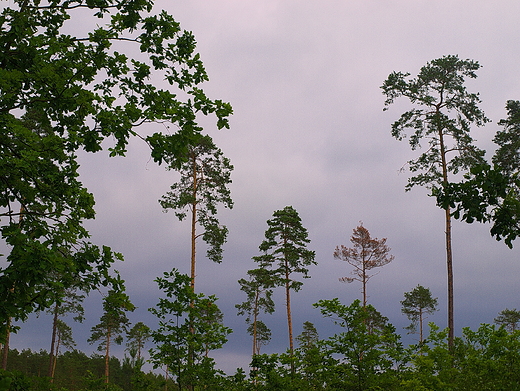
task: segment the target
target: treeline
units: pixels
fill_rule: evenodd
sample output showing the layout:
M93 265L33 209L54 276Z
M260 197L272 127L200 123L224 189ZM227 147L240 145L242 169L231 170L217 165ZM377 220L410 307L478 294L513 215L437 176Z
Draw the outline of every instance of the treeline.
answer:
M83 352L76 350L66 351L57 358L59 363L56 367L54 380L47 376L49 358L49 354L46 350L34 351L28 349L18 350L10 348L7 371L0 372L0 390L66 390L70 391L120 390L128 391L133 390L164 390L171 381L159 374L151 372L146 373L141 371L139 363L126 356L121 362L117 357L110 357L109 361L111 377L111 384L107 386L104 382L105 360L104 356L97 354L87 355Z
M46 351L35 352L10 350L9 368L12 372L1 372L0 389L19 390L74 390L89 391L104 390L121 391L190 390L241 391L366 390L432 391L443 390L520 390L520 330L507 331L507 327L483 324L477 330L463 329L462 336L455 338L452 348L448 342L448 332L430 324L430 335L421 343L405 347L395 329L372 305L363 306L358 299L348 306L334 299L320 301L313 305L340 327L340 331L328 339L321 339L312 323L305 321L302 333L296 338L298 347L283 354L258 354L253 356L248 374L241 367L231 376L214 369L212 360L203 360L190 368L191 372L183 372L183 382L166 381L163 376L152 373L143 373L139 363L127 357L121 362L115 357L110 358L111 384L104 384L104 357L99 355L88 356L76 350L66 352L58 358L60 362L53 383L44 375L50 357ZM6 382L11 381L11 388L1 388Z

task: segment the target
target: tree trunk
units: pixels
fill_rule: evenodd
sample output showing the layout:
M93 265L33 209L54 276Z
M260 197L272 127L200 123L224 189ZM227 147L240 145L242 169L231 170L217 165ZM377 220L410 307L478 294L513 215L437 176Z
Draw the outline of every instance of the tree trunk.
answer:
M446 218L446 241L447 263L447 273L448 295L448 327L449 331L448 338L448 344L451 350L454 345L454 294L453 279L454 281L453 272L453 265L451 233L451 219L450 208L448 207L445 212Z
M54 354L54 360L53 358L51 377L51 382L54 382L55 371L57 363L57 358L59 350L61 339L59 335L58 336L56 346Z
M259 354L259 351L257 341L257 326L258 308L259 290L257 289L255 293L255 300L253 314L254 314L253 323L253 357L255 354Z
M449 205L445 210L445 223L446 249L447 271L448 308L448 345L451 351L454 344L454 320L453 275L453 264L451 232L451 213ZM443 136L443 126L439 125L439 135L440 153L443 179L442 184L443 188L446 189L448 185L448 174L446 156L446 150Z
M421 308L419 311L419 315L420 333L420 344L422 344L423 340L423 312Z
M55 305L53 317L53 326L51 339L51 343L49 359L49 366L48 375L51 379L51 382L53 382L54 364L54 357L56 348L55 347L56 342L57 326L59 307L58 303L55 304Z
M191 281L191 287L193 294L195 291L196 263L196 242L197 236L196 232L197 214L197 190L198 182L197 171L196 156L193 152L192 159L192 173L193 187L192 192L193 200L192 205L191 228L191 269L190 273ZM194 364L194 349L191 342L188 347L188 369L192 369ZM194 329L192 315L190 311L190 333L194 334L195 330ZM190 380L187 386L188 391L193 391L194 389L193 383L192 385ZM194 302L192 300L189 307L194 308Z
M110 327L107 331L106 349L105 352L105 383L108 384L109 380L109 362L110 346L111 332Z
M290 296L289 277L287 271L286 274L286 282L285 286L286 290L286 302L287 314L288 326L289 342L289 346L290 354L292 357L294 351L293 344L293 331L292 324L291 305Z

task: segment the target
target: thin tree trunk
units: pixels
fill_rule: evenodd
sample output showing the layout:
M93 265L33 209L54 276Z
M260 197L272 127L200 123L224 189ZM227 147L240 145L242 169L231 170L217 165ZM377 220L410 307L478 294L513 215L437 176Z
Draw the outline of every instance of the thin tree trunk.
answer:
M197 187L198 183L196 157L194 153L192 156L192 171L193 185L192 194L193 198L192 207L191 232L191 287L193 294L195 291L196 263L196 241L197 237L196 233L197 211ZM194 364L194 349L191 342L188 347L188 369L192 369ZM194 334L193 318L190 312L190 333ZM194 387L190 380L188 383L187 387L189 391L193 391ZM194 303L192 299L189 307L194 308Z
M107 331L107 337L105 355L105 383L108 384L109 380L109 364L110 344L111 332L110 327Z
M49 366L48 375L51 379L51 382L53 382L54 363L55 347L57 330L57 326L59 307L58 303L55 304L55 305L53 317L53 324L51 340L50 354L49 361Z
M257 326L258 308L259 290L257 289L255 293L254 313L253 326L253 357L255 354L259 354L259 351L257 341Z
M294 348L293 347L293 337L292 318L291 311L290 290L288 277L288 273L286 273L286 300L287 314L288 324L289 344L289 348L291 356L293 355Z
M56 346L54 354L53 364L52 365L51 382L54 382L55 372L56 367L57 363L57 358L59 350L61 339L59 335L58 336Z
M419 310L419 314L420 332L420 344L422 344L423 340L423 313L422 309Z
M451 351L454 344L454 308L453 275L453 260L452 251L451 228L451 213L449 205L445 210L445 224L446 246L447 274L448 305L448 345ZM446 189L448 185L448 174L446 156L446 150L443 136L443 127L439 125L439 135L440 153L443 179L442 186Z
M454 345L454 305L453 268L452 244L451 235L451 219L450 208L448 207L445 212L446 218L446 241L447 263L447 273L448 295L448 327L449 331L448 338L448 344L451 350Z

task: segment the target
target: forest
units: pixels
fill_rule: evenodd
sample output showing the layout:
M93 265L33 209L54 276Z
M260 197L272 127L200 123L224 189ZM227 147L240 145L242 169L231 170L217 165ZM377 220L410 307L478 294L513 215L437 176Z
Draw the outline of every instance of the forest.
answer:
M337 245L330 255L351 274L337 277L338 283L352 284L361 290L360 298L348 303L339 298L321 298L311 306L338 331L323 338L313 322L294 319L295 303L313 268L320 265L307 228L296 207L289 205L273 211L248 271L238 279L235 313L223 315L217 295L203 293L201 260L222 264L229 231L218 214L235 206L230 187L235 167L202 125L210 118L218 130L230 129L231 103L210 97L201 86L210 80L196 47L195 36L166 11L153 12L154 0L14 0L2 7L0 37L0 227L2 238L0 273L0 337L1 349L0 390L114 391L197 390L520 390L520 310L505 308L490 322L456 331L454 249L459 244L452 238L453 223L487 223L492 237L511 249L520 232L520 100L506 101L507 117L499 121L491 157L474 141L473 133L491 121L484 113L478 93L470 91L481 65L476 61L449 54L429 61L418 70L391 72L380 84L384 111L403 110L397 120L387 122L392 138L407 142L415 157L404 164L409 175L405 189L424 188L442 214L446 279L446 328L442 328L427 319L439 310L439 301L428 287L418 284L404 294L399 308L410 323L402 333L369 301L373 278L396 260L386 238L375 238L361 220L352 230L349 244ZM189 260L184 261L188 274L175 267L163 271L153 282L161 293L151 308L138 308L127 291L126 276L117 269L125 255L91 240L87 222L96 219L95 195L83 183L80 154L98 154L106 150L111 158L125 160L133 141L145 144L149 162L176 174L176 180L158 201L161 208L189 227ZM211 354L223 348L234 330L225 324L229 316L241 316L250 339L250 359L233 373L223 372ZM9 340L34 314L46 314L53 319L49 350L13 349ZM99 351L90 356L76 348L72 322L85 321L84 298L100 292L102 313L85 339ZM287 347L278 353L262 353L278 329L270 329L268 320L278 307L283 307ZM143 310L154 316L156 325L130 321L130 314ZM115 344L124 346L124 358L113 355ZM416 343L403 344L403 334L412 334ZM86 32L72 28L78 22L89 24Z

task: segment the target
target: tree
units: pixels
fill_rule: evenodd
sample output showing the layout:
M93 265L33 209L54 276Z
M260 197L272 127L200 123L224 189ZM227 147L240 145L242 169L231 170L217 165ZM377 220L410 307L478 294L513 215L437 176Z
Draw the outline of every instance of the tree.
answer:
M128 311L134 311L135 307L130 301L128 295L122 290L115 290L111 289L103 300L103 314L100 319L100 323L91 328L91 335L88 341L91 344L101 341L97 350L105 352L105 383L109 383L109 371L110 349L112 343L121 344L123 340L122 334L127 331L129 323L126 313Z
M151 337L151 329L146 325L142 322L137 322L129 331L127 334L127 348L130 352L130 355L137 358L137 360L141 360L141 355L144 348L145 344Z
M303 278L309 278L307 266L314 264L315 252L307 249L307 244L310 243L307 230L302 226L301 220L296 210L291 206L286 206L284 209L273 212L273 219L267 221L268 227L265 233L265 240L260 244L259 248L264 254L259 256L253 257L253 260L259 264L260 268L264 268L271 271L276 285L282 286L285 288L289 341L289 352L294 352L292 324L291 303L290 290L298 292L304 283L293 279L293 274L298 273L303 274Z
M433 298L429 289L419 285L410 292L404 292L405 299L399 303L402 305L401 312L405 314L412 323L406 328L411 331L409 332L416 333L417 324L419 324L419 333L420 337L419 342L423 343L423 322L426 318L425 315L434 313L437 309L437 298Z
M56 330L56 342L54 346L54 350L50 352L50 356L52 365L50 374L51 382L54 382L55 373L56 369L57 361L60 351L60 347L63 346L69 349L73 349L76 345L76 344L72 336L72 328L66 324L63 320L57 319L55 328Z
M520 101L509 100L506 106L508 117L498 122L504 129L497 132L493 140L498 146L492 158L492 164L485 162L471 169L460 183L450 183L446 189L437 194L437 203L442 206L448 205L454 209L453 216L470 224L475 221L493 223L489 233L498 240L504 239L505 243L509 248L513 248L513 242L520 234L520 172L518 168L520 163Z
M252 323L248 326L247 331L253 338L253 356L260 354L262 346L266 345L270 342L272 334L270 329L267 326L262 320L257 320L256 323Z
M250 280L240 279L238 282L242 291L246 293L247 299L243 303L234 305L238 310L238 315L246 315L246 323L249 324L248 331L253 337L252 348L252 355L259 354L261 345L266 343L270 340L271 332L264 323L258 319L260 311L271 314L275 311L275 304L272 298L273 290L275 283L271 271L263 268L260 268L247 271Z
M383 266L389 263L394 259L394 255L389 255L390 249L386 244L386 238L381 239L371 238L369 231L362 224L355 229L350 239L353 245L351 249L343 245L337 246L333 254L334 258L345 261L355 268L351 273L354 277L343 277L338 280L349 283L359 280L362 284L363 308L367 306L367 295L366 286L369 279L375 275L369 273L372 269Z
M156 346L150 350L151 361L155 368L166 364L168 371L172 372L176 378L179 390L186 386L191 390L198 384L205 385L214 375L213 360L206 355L207 350L220 349L227 340L227 335L232 332L219 321L209 322L208 313L217 313L218 308L215 303L217 299L215 296L204 296L204 294L196 294L191 287L191 277L174 269L170 272L165 272L162 277L155 280L166 297L160 298L157 305L148 310L158 318L159 324L158 328L152 332L152 339Z
M303 332L295 339L299 342L299 347L307 350L315 347L319 340L319 335L313 323L306 320L303 324Z
M160 201L161 206L166 210L171 209L177 210L176 215L181 221L187 217L187 208L191 214L191 270L192 288L195 289L196 264L196 241L200 236L208 245L207 256L210 260L220 263L222 259L222 247L226 240L228 229L220 224L216 217L218 204L222 204L227 208L231 209L233 205L227 185L231 182L230 175L233 168L228 159L224 157L221 150L216 147L210 137L205 136L188 149L186 161L178 169L181 175L180 181L172 185L170 190ZM197 233L197 224L203 228L203 233ZM169 168L178 168L174 165Z
M464 173L483 162L483 151L476 147L470 134L471 125L481 126L490 121L478 107L480 100L477 93L469 93L464 86L465 78L476 78L476 71L481 67L477 62L470 60L460 60L456 55L449 55L432 61L422 68L415 79L409 79L410 73L392 72L381 87L386 96L385 109L401 96L410 100L414 107L401 115L399 119L392 124L392 136L401 141L407 136L407 131L411 131L409 141L412 151L420 148L423 141L428 142L428 148L417 158L408 162L410 172L415 175L408 179L407 190L417 185L426 186L434 196L448 188L451 179L450 174ZM451 209L449 204L444 204L446 253L447 266L448 312L449 342L453 346L454 332L453 265L451 230Z
M340 359L338 366L343 369L342 389L355 390L384 389L399 389L397 379L394 373L400 370L406 359L399 335L395 334L395 328L371 305L363 307L358 299L349 306L341 304L338 298L330 300L321 300L313 305L319 309L323 316L332 319L333 322L341 327L343 331L324 341L328 354L339 355ZM379 319L378 328L370 325L372 319Z
M208 99L200 85L208 78L200 57L195 51L195 38L191 32L183 31L177 21L165 11L153 13L153 0L125 1L14 0L2 7L0 18L0 142L0 229L2 240L9 249L0 272L0 339L4 341L10 317L15 321L26 319L29 313L50 307L49 293L68 283L68 279L57 282L48 277L51 270L67 270L72 277L84 280L93 289L103 284L110 266L120 255L90 243L82 221L94 218L94 199L79 179L77 151L96 152L107 147L111 156L124 155L130 138L143 140L149 145L152 159L159 163L166 161L171 166L186 160L189 146L198 143L202 129L196 122L197 114L215 114L218 128L228 127L229 103ZM164 87L153 85L155 80L163 80ZM75 29L79 21L85 29ZM24 219L20 225L17 219L21 215Z
M510 310L506 308L499 313L499 316L494 319L494 321L497 325L501 325L505 327L509 332L513 332L518 329L516 328L520 322L520 312L515 309Z
M49 368L48 375L53 382L56 365L57 355L59 351L60 339L63 341L63 336L70 333L72 339L70 327L63 321L59 318L71 313L76 315L72 319L78 322L82 322L84 318L84 309L82 305L85 296L78 292L82 284L79 281L76 285L68 288L57 296L64 299L58 299L55 304L53 309L47 311L52 313L53 317L53 322L51 344L49 358Z

